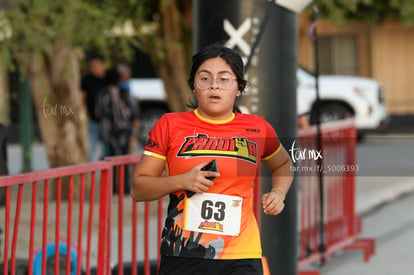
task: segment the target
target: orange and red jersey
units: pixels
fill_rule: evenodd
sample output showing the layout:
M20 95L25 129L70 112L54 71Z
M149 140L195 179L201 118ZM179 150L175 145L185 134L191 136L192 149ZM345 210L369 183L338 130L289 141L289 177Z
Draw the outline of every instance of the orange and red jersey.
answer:
M235 113L230 119L219 121L206 119L196 111L164 114L156 123L150 133L148 142L144 149L144 154L167 160L165 169L168 175L175 175L187 172L201 162L208 162L215 158L220 176L214 180L214 185L205 193L225 195L242 200L235 199L231 205L235 207L241 206L241 212L240 231L237 236L233 236L213 233L223 229L219 219L220 205L208 204L204 214L211 214L212 220L205 220L199 227L211 227L211 233L190 231L183 228L187 220L193 218L187 214L192 212L185 210L187 197L185 191L179 191L170 194L170 200L161 243L161 255L203 258L225 259L261 258L261 247L259 230L253 211L253 187L261 159L268 159L278 153L281 147L274 129L261 116Z

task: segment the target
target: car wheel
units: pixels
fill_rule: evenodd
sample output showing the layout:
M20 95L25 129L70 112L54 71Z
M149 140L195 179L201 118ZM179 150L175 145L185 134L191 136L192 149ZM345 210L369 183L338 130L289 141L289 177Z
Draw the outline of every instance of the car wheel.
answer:
M362 143L365 139L365 134L361 133L358 132L357 135L357 143Z
M143 111L141 114L141 127L139 133L138 140L142 147L144 147L147 142L149 135L150 130L151 130L155 123L163 114L167 112L167 110L159 108L155 109L152 109L147 111Z
M352 117L353 115L350 109L343 105L339 104L326 104L328 105L323 105L321 106L319 111L320 115L320 123L325 123L327 122L340 120ZM316 110L313 110L312 115L311 122L312 124L316 124Z

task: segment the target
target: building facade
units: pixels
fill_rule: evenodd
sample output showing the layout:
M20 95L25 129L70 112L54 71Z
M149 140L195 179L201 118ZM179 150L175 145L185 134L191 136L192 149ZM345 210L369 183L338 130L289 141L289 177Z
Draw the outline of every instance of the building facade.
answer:
M354 75L370 77L378 80L384 84L386 94L387 110L390 116L414 116L414 94L413 90L414 74L414 27L407 27L398 22L388 21L378 25L356 22L351 22L341 26L337 26L327 20L319 20L317 27L318 40L319 70L320 74L331 74ZM313 42L309 33L311 22L307 14L303 13L299 17L299 31L298 56L299 64L307 69L314 70L315 66Z

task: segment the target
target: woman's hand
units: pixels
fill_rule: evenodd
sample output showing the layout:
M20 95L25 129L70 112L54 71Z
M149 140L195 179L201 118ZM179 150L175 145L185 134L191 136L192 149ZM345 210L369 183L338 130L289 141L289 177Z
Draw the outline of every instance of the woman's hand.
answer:
M204 171L200 170L208 163L203 162L203 163L198 164L191 169L191 170L184 174L184 189L188 191L192 191L198 193L202 193L208 191L210 187L214 185L213 181L206 178L207 177L213 177L215 178L220 176L221 175L217 172L209 171Z
M267 193L262 196L262 203L264 211L265 214L270 215L276 215L280 213L281 213L284 208L285 204L284 203L284 198L282 194L280 192L276 191L272 191L268 193Z

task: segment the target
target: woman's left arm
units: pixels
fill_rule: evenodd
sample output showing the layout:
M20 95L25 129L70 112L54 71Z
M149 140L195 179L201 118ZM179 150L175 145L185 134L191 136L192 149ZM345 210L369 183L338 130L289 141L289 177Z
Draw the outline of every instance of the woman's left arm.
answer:
M284 208L284 200L289 190L293 180L293 173L291 167L293 165L287 152L282 146L279 152L271 158L263 161L266 166L272 173L272 189L267 193L262 196L262 203L265 214L272 215L276 215L282 212Z

